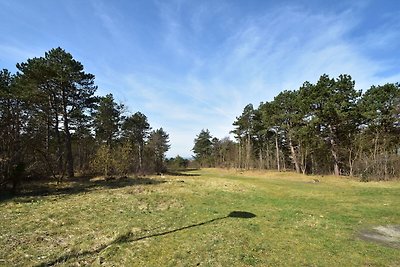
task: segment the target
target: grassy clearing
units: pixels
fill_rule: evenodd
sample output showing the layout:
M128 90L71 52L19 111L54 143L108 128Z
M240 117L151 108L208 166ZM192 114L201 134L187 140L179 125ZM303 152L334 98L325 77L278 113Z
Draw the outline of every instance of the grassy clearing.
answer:
M186 176L151 177L144 179L129 179L113 181L78 181L67 183L62 187L38 188L39 194L29 194L0 202L0 265L11 266L59 265L64 266L92 265L97 266L233 266L400 266L399 249L361 240L357 233L367 228L379 225L400 225L400 182L361 183L343 178L329 177L309 177L291 173L239 172L232 170L206 169L188 172ZM243 211L255 214L255 218L234 218L226 216L233 211ZM320 183L311 183L312 178L320 179Z

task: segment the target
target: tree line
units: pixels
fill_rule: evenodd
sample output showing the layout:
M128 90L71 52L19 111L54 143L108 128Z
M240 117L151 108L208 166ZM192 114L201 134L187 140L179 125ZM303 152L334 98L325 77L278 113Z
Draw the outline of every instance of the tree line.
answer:
M0 189L12 185L14 191L20 182L26 178L36 178L48 176L60 181L65 177L72 177L76 174L101 174L106 176L119 175L123 176L132 173L158 172L164 169L165 154L169 147L169 136L162 128L152 130L145 115L139 112L127 116L125 105L116 103L112 94L101 96L95 95L97 88L94 75L84 71L83 65L62 48L58 47L47 52L41 57L32 58L16 65L18 72L13 74L6 69L0 70Z
M355 89L355 82L350 75L341 75L333 79L324 73L315 84L306 81L298 90L287 90L280 93L270 102L261 102L257 109L249 103L233 123L234 128L231 133L235 136L236 143L227 139L219 140L211 135L208 130L203 130L196 137L193 150L196 160L200 165L233 167L245 169L257 168L264 169L291 170L306 174L328 174L358 176L365 181L373 179L384 180L400 176L400 83L390 83L371 87L364 92Z

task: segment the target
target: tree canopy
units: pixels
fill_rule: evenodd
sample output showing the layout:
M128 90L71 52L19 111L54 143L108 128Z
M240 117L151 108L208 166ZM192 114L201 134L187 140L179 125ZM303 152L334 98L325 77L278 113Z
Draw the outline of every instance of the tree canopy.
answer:
M293 170L297 172L319 174L352 175L360 176L362 180L375 179L387 179L400 176L400 87L399 83L373 86L363 93L355 88L355 82L350 75L344 74L333 79L324 73L315 84L306 81L298 90L287 90L280 93L271 101L261 102L258 108L254 108L252 104L245 105L242 113L233 123L234 128L231 132L237 141L234 145L235 157L230 160L230 164L240 168L248 169L252 168L286 170ZM196 138L194 147L195 159L201 163L206 154L208 158L208 162L216 164L215 156L219 152L207 153L212 148L211 133L202 131ZM214 150L219 148L215 145Z
M121 175L141 171L157 171L164 166L165 153L169 148L168 134L161 128L149 136L150 126L145 115L139 112L132 115L126 115L124 105L115 102L113 95L96 96L95 75L85 72L84 66L69 53L59 47L46 52L44 56L32 58L16 65L18 70L17 74L12 74L6 69L0 70L0 190L11 184L14 190L23 179L50 176L61 182L64 176L72 177L77 173L100 173L106 175ZM148 160L144 161L143 152L148 147L151 154Z

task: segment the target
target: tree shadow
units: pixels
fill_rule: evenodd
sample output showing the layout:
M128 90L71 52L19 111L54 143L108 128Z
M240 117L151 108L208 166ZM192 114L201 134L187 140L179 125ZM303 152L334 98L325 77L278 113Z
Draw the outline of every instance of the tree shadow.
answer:
M17 202L30 202L37 198L49 196L59 196L79 194L96 190L107 189L113 189L139 185L155 185L167 182L166 180L151 178L132 178L128 177L106 180L91 180L87 177L82 178L75 178L67 181L59 186L49 183L38 182L25 185L24 189L15 194L0 194L0 202L8 200L13 200Z
M197 168L170 168L172 169L168 169L166 172L167 175L176 176L185 176L190 177L201 176L200 174L196 173L190 173L192 172L200 170Z
M189 172L196 171L200 170L200 168L174 168L173 170L180 172Z
M185 172L179 171L169 171L165 174L173 176L180 176L193 177L200 176L200 174L187 173L185 170Z
M238 218L247 219L256 217L256 215L252 213L244 211L231 211L228 215L221 217L216 218L206 221L194 224L171 230L163 232L140 237L136 237L131 231L119 236L107 244L104 244L93 250L88 250L77 253L72 253L63 255L53 261L41 263L35 266L45 267L43 266L53 266L53 265L65 262L70 259L75 258L75 259L100 253L107 248L113 245L117 244L121 244L135 242L155 237L168 235L177 232L192 228L197 227L230 218Z
M252 218L256 217L256 215L252 213L243 211L233 211L226 217L237 218Z

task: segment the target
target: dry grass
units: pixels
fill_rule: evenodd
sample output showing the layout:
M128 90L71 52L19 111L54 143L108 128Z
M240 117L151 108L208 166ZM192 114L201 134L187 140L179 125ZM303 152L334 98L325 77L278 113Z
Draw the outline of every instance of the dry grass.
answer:
M158 176L141 179L74 181L58 186L51 184L45 188L36 186L37 193L33 192L0 202L0 265L9 266L59 265L71 266L93 265L99 266L318 266L400 266L399 249L372 242L367 242L358 238L358 232L369 227L400 224L400 183L362 183L341 177L312 177L289 173L207 169L199 171L192 171L183 176L166 175L162 178ZM236 210L254 213L254 218L231 218L226 215ZM319 183L312 183L312 179L319 179Z

